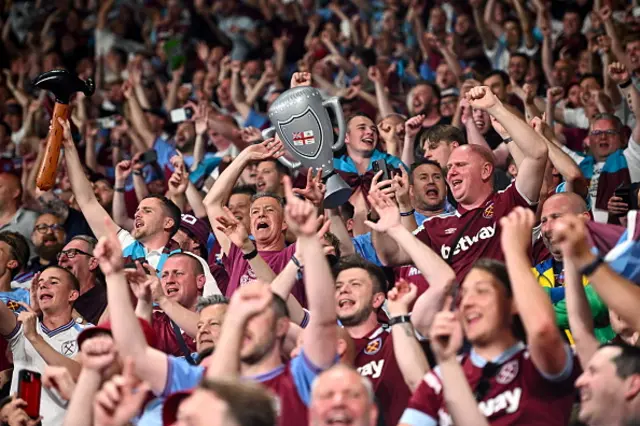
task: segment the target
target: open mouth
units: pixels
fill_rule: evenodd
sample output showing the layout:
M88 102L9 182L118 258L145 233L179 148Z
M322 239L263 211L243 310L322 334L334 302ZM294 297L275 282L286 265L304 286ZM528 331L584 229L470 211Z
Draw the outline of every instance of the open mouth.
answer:
M257 181L256 186L256 187L259 192L263 192L266 186L266 184L265 182L260 180L261 181Z
M145 223L141 220L136 220L134 223L134 227L137 229L141 228L144 224Z
M374 144L374 138L370 137L366 137L368 138L362 138L362 142L363 142L371 146L375 145Z
M171 296L179 292L179 288L177 287L167 287L165 290L167 296Z
M269 225L265 222L259 222L258 224L257 222L256 228L257 230L268 229L269 227Z
M462 180L460 179L456 179L451 181L451 187L455 189L455 188L459 187L462 183Z
M355 303L353 300L347 299L342 299L338 301L338 305L340 309L341 308L347 307L347 308L351 307L355 305Z
M438 196L438 192L437 189L433 188L428 188L426 191L426 195L429 197L436 197Z
M349 425L353 424L354 418L349 414L343 411L334 413L330 413L326 419L325 424L330 425Z
M39 298L40 301L48 301L53 299L53 296L49 294L41 294Z
M468 325L472 325L476 323L481 319L482 315L478 313L470 313L466 315L465 316L465 321L466 321Z

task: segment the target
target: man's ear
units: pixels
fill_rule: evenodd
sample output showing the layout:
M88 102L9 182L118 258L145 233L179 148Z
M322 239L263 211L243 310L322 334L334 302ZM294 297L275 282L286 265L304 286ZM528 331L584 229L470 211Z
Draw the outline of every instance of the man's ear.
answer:
M487 162L483 164L481 175L483 180L489 180L493 173L494 167L491 163Z
M452 141L450 144L454 149L460 146L460 143L457 141Z
M385 294L382 292L378 292L373 295L373 305L374 309L376 309L380 308L383 304L386 298Z
M345 140L344 140L347 145L350 141L349 134L348 132L345 136Z
M164 221L164 229L168 232L170 232L171 228L175 225L175 221L173 218L167 217L166 217Z
M625 379L625 397L627 400L631 400L635 398L640 392L640 375L635 374Z
M288 317L284 317L277 319L276 326L276 337L279 338L285 337L288 331L290 322Z
M19 263L15 260L9 260L6 265L7 268L11 270L17 269L19 267Z
M71 302L75 302L78 298L80 294L78 293L80 292L75 289L71 291L69 295L69 299L67 299Z
M196 278L196 282L197 288L199 292L202 292L206 282L206 278L205 274L199 274Z
M92 272L96 270L98 268L99 264L97 258L93 257L91 257L89 261L89 268L90 272Z
M337 341L336 350L339 357L342 358L346 352L347 350L347 346L348 346L345 340L339 338Z

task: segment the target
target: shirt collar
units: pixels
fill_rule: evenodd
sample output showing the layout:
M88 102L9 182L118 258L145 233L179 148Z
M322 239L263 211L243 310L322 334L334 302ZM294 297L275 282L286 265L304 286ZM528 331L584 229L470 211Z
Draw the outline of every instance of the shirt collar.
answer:
M513 356L517 353L525 349L526 347L522 341L518 341L516 344L506 350L501 354L492 360L490 362L497 364L501 364ZM476 353L472 347L470 354L470 359L475 367L482 368L486 365L488 361Z

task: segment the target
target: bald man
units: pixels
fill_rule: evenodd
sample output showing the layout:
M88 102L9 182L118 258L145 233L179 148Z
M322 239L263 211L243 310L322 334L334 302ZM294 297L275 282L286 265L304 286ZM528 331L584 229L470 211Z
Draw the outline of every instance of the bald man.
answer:
M33 211L21 208L22 200L22 186L19 177L10 173L0 173L0 231L11 231L16 232L22 235L29 241L30 241L35 222L38 215ZM31 248L33 254L33 246Z
M312 392L309 410L310 426L327 426L338 422L355 426L373 426L377 424L378 418L378 409L374 401L374 394L372 386L368 378L359 375L357 371L343 364L338 364L318 376L312 386Z
M534 267L533 270L539 282L547 291L551 297L556 315L557 324L561 329L565 330L565 334L570 343L573 343L569 328L568 318L564 293L564 269L561 249L554 244L554 229L557 219L567 214L579 215L591 219L584 199L575 193L564 192L552 195L544 203L542 207L540 233L543 243L550 253L548 257ZM616 335L608 324L608 309L597 294L589 284L587 279L583 276L583 283L596 327L595 335L602 344L609 341ZM599 323L604 327L597 327Z

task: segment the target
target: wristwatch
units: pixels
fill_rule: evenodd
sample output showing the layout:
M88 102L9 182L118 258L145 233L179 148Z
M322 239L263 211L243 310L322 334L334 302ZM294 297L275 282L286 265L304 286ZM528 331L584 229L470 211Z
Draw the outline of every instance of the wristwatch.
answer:
M390 327L398 324L409 323L410 321L410 315L398 315L400 316L395 316L390 318L388 323Z

